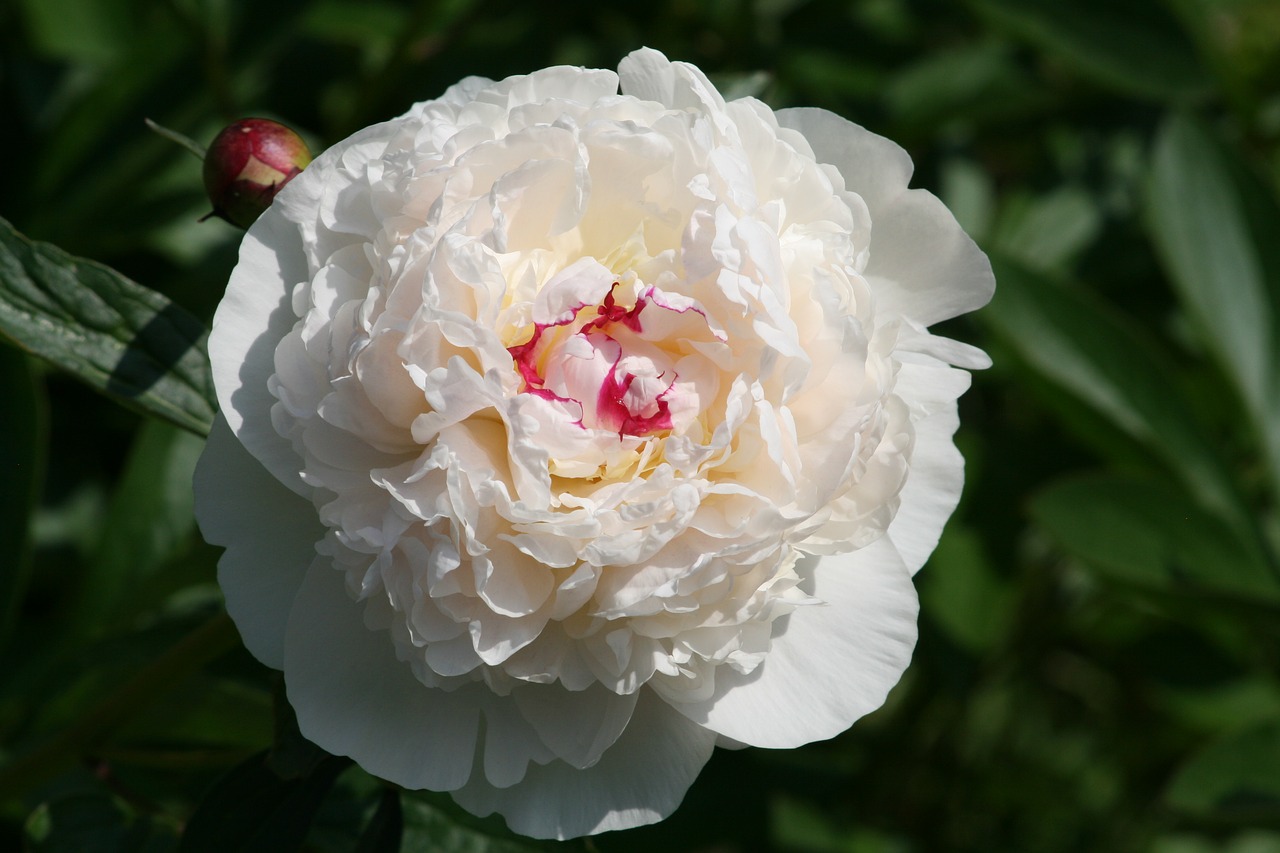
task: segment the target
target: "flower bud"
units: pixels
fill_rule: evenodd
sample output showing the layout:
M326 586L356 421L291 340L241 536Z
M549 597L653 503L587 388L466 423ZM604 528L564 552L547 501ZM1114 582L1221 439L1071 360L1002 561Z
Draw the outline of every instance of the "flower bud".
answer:
M293 130L277 122L259 118L248 118L233 123L220 132L209 147L203 166L203 180L216 215L241 228L248 228L269 205L277 192L311 162L311 155L305 143Z

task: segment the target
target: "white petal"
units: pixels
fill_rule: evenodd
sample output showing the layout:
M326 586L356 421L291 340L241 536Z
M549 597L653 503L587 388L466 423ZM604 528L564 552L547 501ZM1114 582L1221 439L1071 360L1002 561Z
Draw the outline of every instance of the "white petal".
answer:
M512 77L498 82L489 88L490 92L477 92L482 100L502 94L501 103L509 109L521 104L536 104L548 99L559 99L586 104L616 94L618 87L618 76L610 70L585 68L572 66L555 66L535 71L527 75Z
M872 210L873 226L870 255L864 274L877 294L879 309L908 317L926 326L976 309L986 304L994 293L995 279L988 258L963 231L944 204L925 190L911 190L902 194L887 208L880 211Z
M296 224L304 239L304 249L310 272L314 273L339 250L370 237L378 231L380 223L374 210L365 166L385 153L388 141L402 128L398 121L389 121L364 128L322 152L276 196L269 211L279 209L284 218ZM352 185L358 182L364 185L352 192Z
M510 698L495 696L485 703L485 720L483 754L484 775L488 783L498 788L508 788L523 779L531 762L542 765L554 760L555 756L542 742L533 728ZM478 778L474 784L481 784Z
M452 794L460 805L478 815L501 813L513 831L536 838L566 838L650 824L672 814L713 750L717 735L685 719L651 692L645 689L623 734L593 767L582 771L558 760L544 766L530 766L523 780L510 788L496 789L477 780Z
M332 754L350 756L368 772L405 787L453 790L466 783L472 772L482 702L489 689L478 683L447 692L427 687L417 680L408 665L397 660L388 633L365 628L361 605L348 598L342 574L323 558L317 558L309 569L290 614L286 636L284 669L287 693L303 735Z
M724 112L725 101L701 70L687 63L670 61L661 53L650 48L640 48L620 61L618 74L623 95L655 101L673 109L686 109L691 108L710 113Z
M780 126L798 131L804 136L818 161L836 166L844 178L846 187L862 197L872 214L873 230L880 226L876 214L906 190L913 172L913 165L909 155L897 144L829 111L816 108L791 108L777 111L776 115Z
M284 635L289 611L324 532L312 503L288 491L249 454L229 429L222 415L217 416L194 476L195 514L203 536L209 543L227 547L218 564L218 578L225 595L227 610L233 618L249 651L265 665L281 670L284 662Z
M992 363L990 357L982 350L968 344L932 334L918 326L905 324L899 328L895 348L896 354L903 360L912 360L910 354L921 355L969 370L981 370L989 368Z
M913 169L909 156L898 145L834 114L821 109L803 108L778 111L779 124L801 132L812 148L817 160L837 167L845 179L846 187L862 196L872 216L872 238L869 263L865 273L877 288L878 304L885 309L908 316L926 326L975 309L989 302L995 287L989 261L938 199L924 190L906 190Z
M570 322L578 310L584 306L599 305L611 288L616 278L615 274L593 258L585 257L575 261L546 282L537 294L533 312L534 322L542 324L557 324Z
M558 684L540 685L519 685L512 694L517 707L537 732L538 736L558 758L577 768L590 767L598 761L603 753L613 745L630 720L636 703L636 694L618 695L598 684L579 692L570 692Z
M825 604L802 606L775 622L775 634L765 661L747 676L723 667L716 669L714 694L705 702L672 704L692 720L721 735L746 744L772 748L788 748L836 736L857 719L879 707L907 667L916 639L917 596L905 566L891 544L884 537L859 551L840 556L803 559L797 569L802 576L812 571L812 582L800 586Z
M309 278L302 243L297 227L287 221L275 205L262 214L247 233L241 245L239 262L233 272L225 294L216 312L208 344L215 387L222 413L231 429L249 451L285 486L303 496L310 493L298 476L302 463L288 441L275 431L270 412L276 398L268 391L268 378L275 372L274 355L276 346L298 320L290 305L293 285Z
M959 501L964 481L964 460L951 439L960 423L955 401L970 385L968 373L938 364L931 365L908 363L901 367L896 382L896 392L911 403L915 439L908 478L899 496L899 508L886 533L913 574L921 568L936 546L943 528Z

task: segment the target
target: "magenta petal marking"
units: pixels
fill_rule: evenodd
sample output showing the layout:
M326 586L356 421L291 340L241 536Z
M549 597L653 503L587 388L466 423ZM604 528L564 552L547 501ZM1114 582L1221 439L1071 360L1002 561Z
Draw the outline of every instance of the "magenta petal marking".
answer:
M619 381L617 369L622 357L620 353L599 391L597 402L597 418L600 422L600 426L617 431L620 435L645 436L657 431L672 429L673 425L669 410L669 404L664 398L674 384L674 379L655 400L657 411L654 415L634 415L625 403L626 395L637 377L631 373L627 373Z
M646 298L662 309L678 314L684 314L691 311L701 316L707 324L708 329L715 338L721 341L727 341L727 337L724 332L713 327L704 310L695 304L691 304L683 307L677 307L664 301L655 287L646 288L642 297L638 300L638 304L646 301Z
M596 308L599 316L591 321L590 326L602 330L607 324L616 322L620 323L633 332L638 334L642 331L639 315L647 304L647 300L643 297L638 298L634 307L630 309L624 309L615 304L613 292L619 284L615 283L606 296L603 303Z
M620 351L597 394L596 427L617 432L620 437L626 435L641 437L673 428L669 402L665 398L674 385L675 379L653 401L657 411L649 415L635 415L625 403L628 391L638 377L630 372L619 376L618 369L624 354ZM535 323L533 335L528 342L507 348L524 383L523 391L545 399L575 404L585 411L580 401L560 395L545 387L545 378L538 373L537 361L541 353L544 332L550 328L579 322L578 313L587 306L582 305L568 318L554 323ZM596 310L596 315L579 328L576 334L588 337L594 333L601 333L608 337L607 326L616 323L638 335L643 331L640 314L652 300L662 308L680 313L690 310L703 314L696 307L676 308L657 301L653 288L648 289L631 308L624 308L616 304L614 292L618 285L616 281ZM585 427L580 418L578 424Z
M536 367L537 349L541 336L547 327L565 325L573 320L568 320L560 323L544 324L536 324L533 336L525 343L507 348L525 384L524 392L546 400L576 405L581 413L584 409L580 401L558 395L544 387L544 379L538 373ZM579 427L586 428L580 415L575 422Z

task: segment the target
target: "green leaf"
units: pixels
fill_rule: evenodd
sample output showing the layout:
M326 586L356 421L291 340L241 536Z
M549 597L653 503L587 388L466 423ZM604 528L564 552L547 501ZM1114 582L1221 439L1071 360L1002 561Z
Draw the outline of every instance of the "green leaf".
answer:
M1280 819L1280 734L1280 722L1272 720L1237 732L1206 747L1196 754L1178 771L1166 793L1166 800L1173 808L1201 817L1250 822Z
M205 442L198 436L158 421L145 422L127 458L122 476L109 505L103 535L89 564L92 570L84 577L78 590L75 624L88 628L107 625L124 614L151 578L186 546L194 529L192 482L195 465Z
M1012 46L1001 41L987 40L933 53L895 75L883 93L888 108L896 120L912 128L929 128L952 121L968 126L1007 116L1020 114L1041 107L1044 93L1029 84L1023 71L1014 60Z
M1258 540L1253 518L1216 447L1196 419L1165 360L1121 318L1090 297L993 253L992 259L999 285L994 300L981 314L1031 368L1093 409L1126 435L1161 457L1172 473L1210 510L1229 521L1245 540Z
M320 40L341 45L350 45L359 49L365 54L365 63L369 68L386 62L394 49L397 37L409 23L407 10L394 4L382 2L353 2L349 0L323 0L311 5L299 23L301 28L310 35Z
M1193 44L1171 16L1154 0L1073 0L1069 3L1058 0L972 0L974 6L1019 36L1047 50L1101 84L1127 94L1155 99L1187 99L1208 90L1210 80L1200 64Z
M813 853L907 853L914 848L907 839L864 827L848 826L813 804L789 797L778 797L771 805L772 836L777 849Z
M1164 125L1156 143L1148 185L1148 208L1151 234L1183 305L1243 399L1265 444L1270 460L1274 484L1280 489L1280 341L1276 327L1280 261L1274 254L1275 235L1280 233L1280 207L1231 151L1200 123L1186 116L1175 116Z
M188 677L181 689L165 693L137 712L113 734L110 746L99 747L99 754L116 761L140 764L162 761L164 754L183 748L198 749L223 768L261 750L271 740L270 697L266 690L229 678L197 673Z
M403 850L410 851L431 849L453 853L528 853L532 851L548 849L551 845L517 837L505 829L498 818L482 820L463 812L444 795L434 795L424 792L406 792L402 802L404 823Z
M1094 239L1101 228L1102 216L1097 204L1086 191L1065 185L1041 196L1014 195L1009 198L998 220L992 242L996 249L1037 270L1052 270L1062 268Z
M139 815L120 799L104 794L81 792L40 804L28 818L24 830L26 852L38 853L164 853L174 849L176 838L171 828Z
M382 793L376 810L367 824L356 849L356 853L398 853L402 848L404 822L400 790L386 787Z
M958 644L973 652L981 652L992 648L1002 639L1011 626L1014 613L1012 590L995 572L983 551L978 537L971 531L953 524L947 530L930 560L930 570L922 574L920 581L920 593L923 614L936 623Z
M221 612L174 640L175 629L188 628L190 621L155 624L120 644L104 641L85 651L85 664L68 667L72 661L45 658L43 666L51 670L50 680L66 688L40 704L35 734L7 761L0 764L0 803L23 791L33 790L50 778L95 754L120 730L167 693L185 685L182 681L238 644L238 636L230 617ZM11 666L29 684L33 673Z
M28 240L0 218L0 332L24 347L127 405L201 435L208 433L216 407L202 323L165 297L134 282L103 265L71 256L51 245Z
M47 57L105 65L129 51L135 25L127 0L24 0L23 6L33 45Z
M45 398L26 356L8 347L0 347L0 386L6 398L0 409L0 485L0 541L6 544L5 568L0 571L0 645L7 639L22 602L30 571L29 545L31 526L43 472L46 448L45 433Z
M267 766L264 753L253 757L235 768L214 785L192 815L183 834L180 850L184 853L225 853L233 850L239 853L273 853L277 851L299 849L325 796L349 761L333 757L318 766L309 776L284 781Z
M1249 829L1245 830L1230 838L1223 838L1219 832L1209 835L1198 835L1188 832L1174 833L1155 839L1149 849L1150 853L1280 853L1280 833Z
M1244 600L1280 603L1280 585L1268 567L1253 551L1241 545L1231 529L1199 507L1190 497L1171 484L1152 479L1139 479L1106 473L1063 479L1038 494L1029 505L1032 516L1066 549L1111 579L1164 591L1209 592Z
M1270 719L1280 719L1280 684L1268 676L1251 674L1216 685L1190 687L1182 686L1169 686L1158 688L1160 704L1172 719L1206 732L1217 733Z
M972 160L953 158L944 163L940 176L940 196L966 233L981 243L991 227L995 204L995 187L990 173Z

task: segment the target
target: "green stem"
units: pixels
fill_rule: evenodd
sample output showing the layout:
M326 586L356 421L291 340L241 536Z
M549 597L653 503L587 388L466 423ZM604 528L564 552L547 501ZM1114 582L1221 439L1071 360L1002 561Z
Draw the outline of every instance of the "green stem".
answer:
M238 636L231 619L224 613L220 613L184 637L175 645L118 689L52 738L17 758L0 770L0 802L32 788L88 755L116 729L137 711L178 686L183 679L235 646Z
M201 160L205 159L207 149L189 137L165 127L148 118L143 119L149 129L161 136L185 148Z

